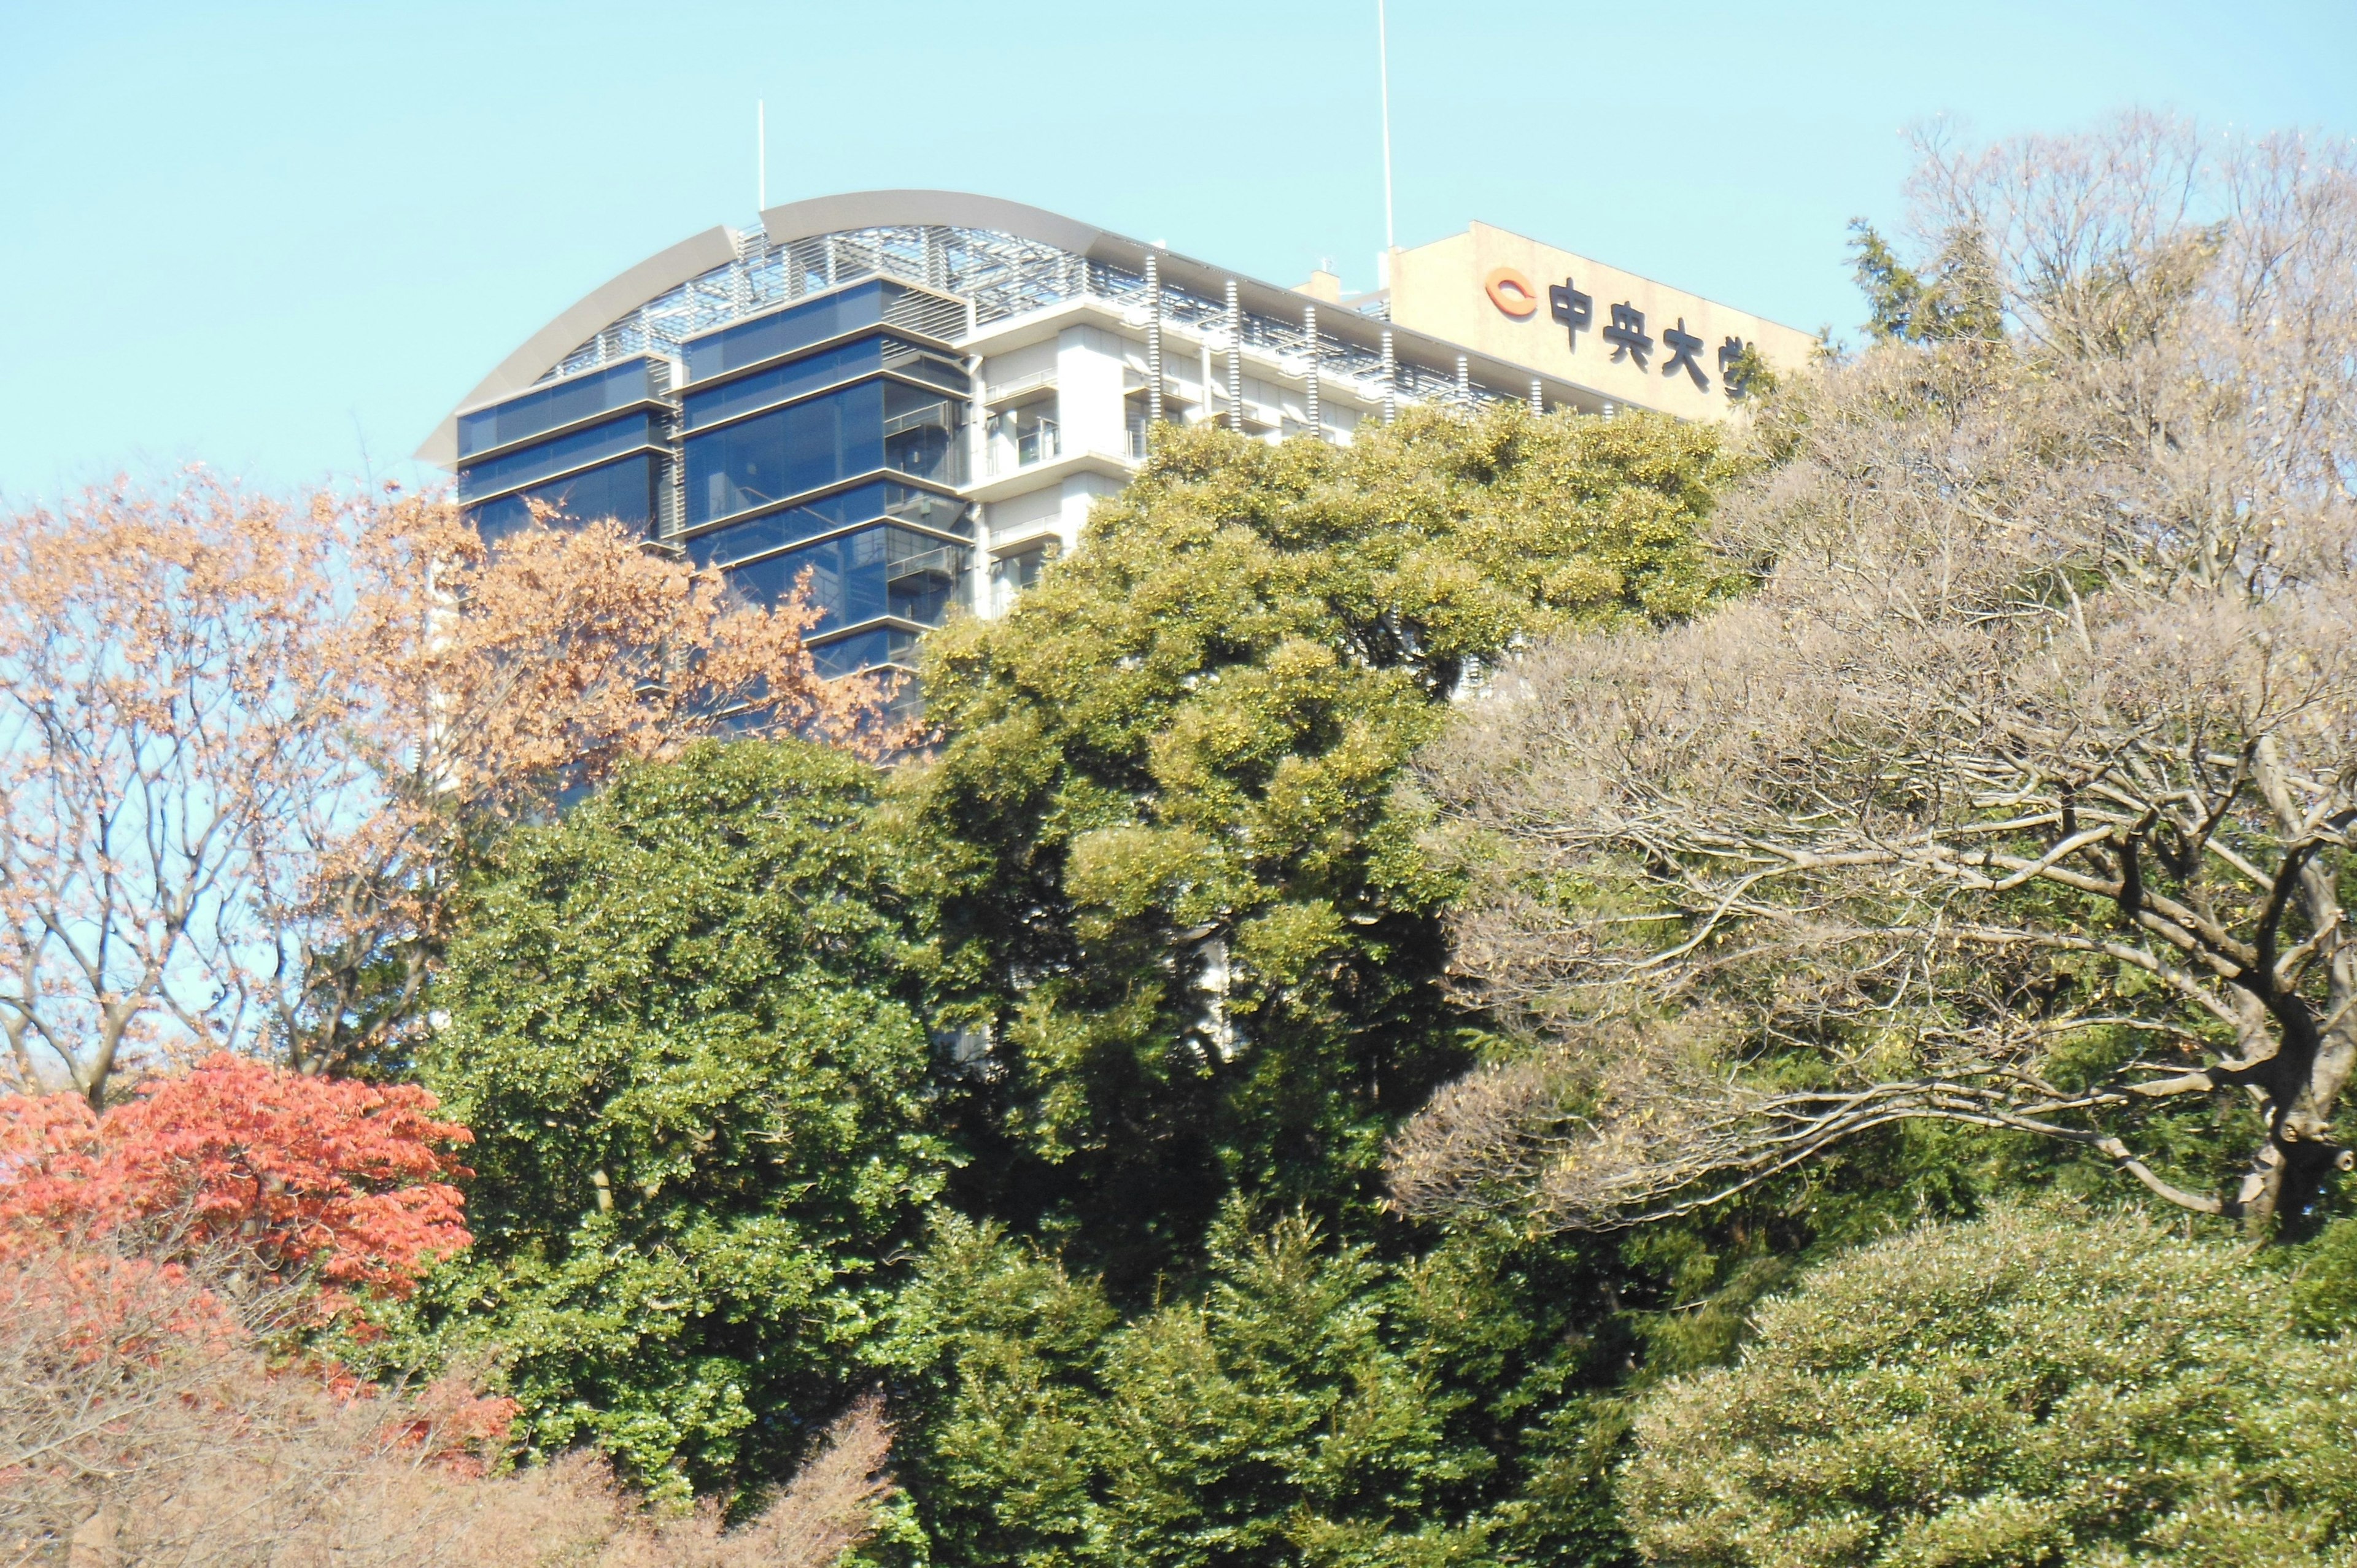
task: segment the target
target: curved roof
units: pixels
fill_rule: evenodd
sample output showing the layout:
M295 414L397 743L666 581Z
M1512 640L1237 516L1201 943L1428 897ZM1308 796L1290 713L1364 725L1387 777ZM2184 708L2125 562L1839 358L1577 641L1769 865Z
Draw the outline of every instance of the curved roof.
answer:
M560 363L572 350L638 306L737 259L736 239L726 226L715 226L656 253L592 291L538 329L481 380L440 423L414 454L419 459L447 467L457 461L457 413L530 387ZM773 247L830 232L888 226L941 225L995 231L1086 255L1108 239L1115 251L1142 257L1146 248L1087 224L1025 204L964 192L911 189L842 193L770 207L760 213L763 230Z
M743 259L741 246L779 251L817 236L885 229L936 228L993 233L1045 246L1133 273L1142 272L1149 252L1158 259L1164 285L1217 301L1227 285L1235 284L1246 310L1289 315L1308 301L1297 293L1023 203L963 191L890 189L840 193L765 209L759 234L716 226L660 252L588 294L535 332L490 372L440 422L415 456L446 468L457 463L457 413L536 383L601 332L671 292ZM1401 363L1424 357L1445 368L1451 358L1464 358L1491 385L1523 385L1531 371L1478 351L1469 353L1429 335L1400 328L1396 333ZM1388 323L1339 307L1321 318L1322 335L1351 341L1370 355ZM1551 399L1594 403L1597 393L1548 377Z

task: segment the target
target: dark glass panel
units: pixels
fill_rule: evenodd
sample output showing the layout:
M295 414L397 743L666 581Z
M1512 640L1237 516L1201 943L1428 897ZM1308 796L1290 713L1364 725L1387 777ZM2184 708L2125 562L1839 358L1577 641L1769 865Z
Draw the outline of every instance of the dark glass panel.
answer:
M468 508L468 515L487 543L494 543L530 523L532 501L539 501L554 508L564 521L581 522L610 518L635 532L651 532L654 516L654 457L642 453Z
M640 413L580 430L460 469L457 493L463 501L654 444L655 431L651 414Z
M860 383L717 428L685 441L686 520L691 525L709 521L877 469L885 465L883 382Z
M641 357L527 392L491 407L463 414L457 420L457 447L461 456L506 444L653 397L652 361Z
M901 628L876 628L810 649L814 666L822 676L829 678L857 672L885 663L911 664L914 660L917 635Z
M889 482L871 482L732 524L685 536L682 542L696 568L729 564L862 521L898 519L971 537L973 527L970 504Z
M726 575L730 585L756 603L773 607L791 595L801 574L809 571L809 601L823 613L813 629L820 632L886 616L937 626L947 613L963 569L966 547L889 525L866 529L732 567Z
M877 279L703 336L682 345L688 379L699 380L773 358L860 328L881 324L888 302L908 291Z
M962 401L897 382L887 382L883 393L885 466L899 472L949 485L963 483L966 473Z
M692 392L683 397L683 421L688 429L699 428L760 407L785 401L883 367L884 338L871 337L840 344L699 392Z

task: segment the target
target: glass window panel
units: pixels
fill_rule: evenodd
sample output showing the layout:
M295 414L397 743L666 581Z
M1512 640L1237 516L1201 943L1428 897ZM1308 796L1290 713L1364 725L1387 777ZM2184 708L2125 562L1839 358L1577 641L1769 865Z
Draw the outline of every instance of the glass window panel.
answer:
M962 401L897 382L886 382L883 392L884 466L899 472L949 485L963 483L965 471Z
M811 655L820 675L830 678L855 673L886 663L913 664L918 635L901 628L876 628L812 648Z
M780 403L882 367L885 356L884 339L873 337L837 345L683 398L684 423L689 429L698 428L770 403Z
M652 360L641 357L584 375L579 375L487 408L461 415L457 422L458 452L462 456L514 441L653 397Z
M468 509L468 516L489 545L530 524L532 501L540 501L555 508L562 520L581 522L610 518L635 532L651 532L654 516L655 462L652 455L642 453L493 499Z
M764 360L862 327L880 325L890 300L909 291L880 280L870 281L698 338L682 345L686 371L691 381Z
M729 568L727 582L755 603L772 607L787 599L803 571L809 571L808 599L822 613L813 630L821 632L887 616L933 625L940 624L953 599L965 566L966 547L896 527L879 525Z
M688 392L683 398L684 424L691 429L706 426L770 404L785 402L869 371L888 369L962 393L968 390L969 379L958 366L892 338L877 336L839 344L705 390Z
M893 483L872 483L855 487L737 523L687 535L682 542L696 568L727 565L861 521L894 518L970 537L974 528L971 504Z
M717 428L685 441L686 521L691 525L716 520L884 467L883 400L885 383L869 381Z
M462 468L458 477L458 494L462 501L537 479L654 443L655 435L652 414L640 413L576 431Z

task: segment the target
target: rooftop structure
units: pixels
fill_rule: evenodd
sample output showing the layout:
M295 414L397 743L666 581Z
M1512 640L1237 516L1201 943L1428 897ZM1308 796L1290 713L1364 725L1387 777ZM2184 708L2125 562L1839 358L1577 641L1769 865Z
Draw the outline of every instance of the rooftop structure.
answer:
M417 455L457 472L459 500L490 538L522 525L536 500L577 519L611 517L679 549L761 603L784 596L805 570L821 616L813 652L827 673L907 667L916 639L955 607L997 615L1052 556L1075 545L1093 499L1119 489L1142 460L1153 424L1214 420L1272 441L1305 432L1339 443L1411 402L1468 406L1508 401L1606 414L1621 405L1718 419L1740 398L1736 359L1749 345L1772 363L1798 363L1809 351L1806 335L1486 226L1390 257L1392 288L1347 301L1329 274L1284 289L1033 208L962 193L877 190L770 208L756 229L713 228L647 259L562 313L500 363L433 433Z

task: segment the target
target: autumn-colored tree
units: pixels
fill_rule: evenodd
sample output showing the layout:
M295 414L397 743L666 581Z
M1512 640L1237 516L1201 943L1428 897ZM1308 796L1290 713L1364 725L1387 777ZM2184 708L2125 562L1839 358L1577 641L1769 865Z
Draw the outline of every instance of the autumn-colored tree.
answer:
M433 1118L439 1101L423 1088L313 1078L222 1052L187 1073L145 1085L139 1097L99 1117L78 1094L0 1097L0 1251L53 1247L60 1237L132 1250L151 1262L228 1251L281 1280L307 1276L336 1291L358 1289L404 1295L433 1262L468 1246L461 1196L449 1179L468 1175L451 1151L471 1140L466 1128Z
M526 529L488 552L454 506L433 499L317 495L291 507L196 474L167 494L98 490L59 511L32 510L0 522L0 564L12 586L0 607L0 1026L20 1088L58 1069L96 1107L126 1049L198 1055L220 1047L268 1046L307 1071L350 1069L399 1046L439 943L453 866L487 825L534 812L566 789L596 785L624 758L664 755L723 721L858 739L869 690L819 679L800 642L813 613L797 602L769 611L733 603L718 582L608 524Z

